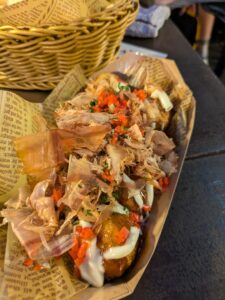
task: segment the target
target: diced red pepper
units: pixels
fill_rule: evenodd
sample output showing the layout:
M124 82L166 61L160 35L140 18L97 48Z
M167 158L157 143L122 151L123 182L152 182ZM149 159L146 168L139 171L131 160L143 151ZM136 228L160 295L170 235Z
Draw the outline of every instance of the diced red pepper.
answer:
M86 228L82 228L82 230L80 234L80 238L85 239L90 239L94 238L95 235L94 234L93 230L89 227L84 227Z
M159 183L163 192L165 192L167 188L170 183L169 178L168 176L164 177L163 177L159 179Z
M119 103L121 104L119 105L115 108L115 113L121 113L125 110L127 109L127 104L126 107L123 103Z
M77 238L75 236L73 243L74 241L73 246L69 252L69 255L75 260L77 257L78 252L79 248L79 242Z
M140 89L141 90L134 90L133 93L142 101L144 101L146 99L147 95L145 91Z
M117 126L124 127L128 127L129 121L128 117L125 115L120 113L120 114L117 115L117 119L115 119L112 121L112 125ZM116 113L116 110L115 111Z
M82 242L82 243L78 251L77 256L78 257L80 258L85 256L88 248L89 246L90 245L86 242Z
M169 178L167 175L165 178L164 176L164 185L167 187L169 184L170 183Z
M118 113L126 109L127 107L127 101L123 100L119 101L119 97L116 95L107 91L101 91L99 95L98 94L97 104L90 108L95 112L108 111L109 111L112 113ZM112 106L113 104L113 108L112 110Z
M150 212L151 210L151 206L147 205L143 205L143 211L146 212Z
M33 268L34 271L39 271L43 269L43 266L39 264L36 264Z
M110 182L111 182L115 179L113 177L109 172L109 170L104 170L106 171L102 174L101 175L102 179L106 180Z
M82 231L82 226L76 226L76 232L80 234Z
M57 203L58 200L62 197L62 193L61 189L54 188L53 191L53 192L52 196L55 203Z
M119 121L122 126L127 127L129 122L128 117L123 114L120 114L117 116Z
M90 245L86 242L82 242L82 243L79 249L77 254L77 258L75 260L76 265L79 266L83 263L86 255L87 250L89 246Z
M128 102L125 100L121 101L121 105L120 103L121 109L126 109L128 106Z
M78 279L81 279L81 274L79 269L76 265L75 263L74 267L74 271L75 275Z
M116 95L112 94L108 96L107 99L107 103L108 105L115 104L113 105L118 106L120 104L118 100L118 97Z
M129 217L134 226L139 227L140 227L140 215L134 212L130 212Z
M113 134L112 138L111 143L115 145L117 143L118 139L118 134Z
M124 127L120 126L116 126L115 129L115 133L118 133L116 134L121 135L125 133Z
M116 113L117 113L121 112L121 107L119 106L117 106L114 111ZM118 120L116 123L118 124Z
M107 98L108 96L108 92L104 91L103 91L99 94L98 99L98 107L101 108L105 108L103 107L107 106L108 102Z
M113 94L109 94L107 91L103 91L99 94L98 99L98 107L102 109L106 108L107 107L108 109L108 106L114 104L116 108L119 104L120 105L119 101L117 96Z
M24 260L23 265L27 267L31 267L29 266L33 265L33 260L29 258L28 258Z
M120 230L120 231L115 234L115 242L119 245L123 244L127 239L129 235L130 232L129 231L124 225Z
M72 248L69 252L69 254L73 259L74 261L77 257L77 252L75 252Z
M94 106L96 107L93 107L94 112L102 112L102 109L98 106Z
M81 258L76 258L74 261L77 267L79 268L79 266L83 263L84 259L84 258L79 259Z
M120 101L118 105L117 105L115 109L115 113L120 113L127 109L128 105L128 102L125 100L121 100L123 101Z

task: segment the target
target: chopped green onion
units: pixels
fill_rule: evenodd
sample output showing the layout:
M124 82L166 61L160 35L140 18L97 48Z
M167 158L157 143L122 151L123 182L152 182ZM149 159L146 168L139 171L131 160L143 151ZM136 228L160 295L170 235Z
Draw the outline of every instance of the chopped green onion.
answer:
M117 92L122 91L130 91L131 90L130 86L126 83L120 82L119 81L116 89Z
M126 137L126 135L124 134L122 134L118 136L118 139L119 141L123 141Z
M75 218L72 218L71 222L73 226L74 224L74 226L79 224L80 220L79 222L79 218L78 220L77 217L73 217Z
M93 99L95 100L93 100L90 102L90 106L95 106L97 104L97 100Z
M109 166L107 162L105 161L103 165L103 170L105 170L109 168Z
M93 215L90 209L86 209L85 211L84 209L84 214L87 216L92 216Z
M129 213L129 209L128 208L123 206L123 209L126 214Z
M109 198L107 194L106 193L102 193L100 197L100 202L103 204L109 204L110 200L109 202Z
M112 191L112 195L117 201L119 198L119 192L118 191L114 191L113 193Z
M130 91L130 87L127 85L128 86L124 86L123 89L123 90L128 91Z

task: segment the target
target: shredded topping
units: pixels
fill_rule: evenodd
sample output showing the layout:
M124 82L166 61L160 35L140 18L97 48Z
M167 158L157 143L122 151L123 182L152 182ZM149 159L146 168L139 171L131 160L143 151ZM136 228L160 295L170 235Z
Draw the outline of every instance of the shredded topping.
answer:
M8 207L0 213L12 224L12 228L29 255L32 259L53 257L69 252L77 269L85 263L86 255L90 255L91 240L97 237L103 223L116 213L128 218L132 228L123 226L114 234L115 247L104 253L104 259L117 259L130 253L136 244L140 233L140 227L145 216L149 214L152 208L155 190L164 191L169 184L168 176L175 172L177 167L177 156L174 151L175 145L172 139L162 130L166 128L171 117L172 102L164 91L159 91L153 86L149 85L143 88L138 88L131 85L132 77L130 82L123 80L115 74L105 73L94 79L89 81L85 90L70 101L64 103L55 111L55 118L58 128L45 131L35 135L17 138L15 142L17 154L23 163L24 171L29 176L33 186L30 191L27 187L20 191L17 198L12 199L7 203Z

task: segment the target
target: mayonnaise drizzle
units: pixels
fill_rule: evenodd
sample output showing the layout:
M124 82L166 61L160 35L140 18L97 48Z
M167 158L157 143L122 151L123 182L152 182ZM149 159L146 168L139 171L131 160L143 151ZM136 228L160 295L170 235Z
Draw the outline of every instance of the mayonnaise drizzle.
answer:
M143 206L143 199L141 195L141 191L137 189L129 189L128 187L128 192L130 197L134 197L134 199L137 204L140 208L140 210ZM134 184L135 186L135 182L131 179L124 173L123 176L123 181L126 183Z
M84 227L82 228L87 227L91 227L92 226L91 223L88 222L83 220L80 220L78 225Z
M148 204L151 208L154 200L154 189L153 185L152 185L148 183L146 183L146 184L147 200L146 198L147 206Z
M121 205L118 201L115 201L115 204L113 208L113 212L117 213L122 214L128 215L129 214L129 210L125 207Z
M97 239L95 238L90 241L89 240L90 245L86 253L86 256L84 262L80 265L79 269L80 271L81 277L87 281L87 282L96 287L100 287L103 286L104 280L104 273L103 258L99 250L96 245ZM91 227L91 223L81 220L80 219L79 225L83 227Z
M79 269L80 271L81 277L87 281L87 282L96 287L100 287L103 286L104 280L104 275L103 258L101 254L100 255L100 250L97 248L96 243L97 239L95 238L90 242L90 246L87 251L86 256L84 263L81 264Z
M140 231L140 229L136 227L131 227L129 236L124 245L112 247L105 251L103 254L104 259L119 259L124 257L130 254L133 250L134 249L139 237Z
M158 98L162 106L166 112L170 111L173 107L173 105L169 97L164 91L161 91L157 89L151 94L152 99L153 98Z

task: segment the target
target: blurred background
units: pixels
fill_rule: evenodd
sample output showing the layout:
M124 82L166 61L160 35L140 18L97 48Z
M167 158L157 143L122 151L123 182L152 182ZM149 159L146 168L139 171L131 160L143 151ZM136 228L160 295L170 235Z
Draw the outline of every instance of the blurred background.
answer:
M199 54L202 60L206 63L225 85L225 1L213 1L201 0L197 1L193 0L182 0L178 1L174 0L141 0L141 9L138 17L130 33L133 36L140 37L153 38L157 37L166 20L170 17L180 30L192 46L195 51Z
M184 8L181 9L179 8L172 9L171 14L171 18L195 49L206 63L210 66L213 71L221 80L225 85L225 4L219 3L221 7L221 11L224 11L224 16L219 17L219 16L210 10L211 6L209 5L198 5L198 7L187 7L184 13L183 12ZM209 26L208 32L205 32L208 30L205 27ZM204 40L204 32L206 36ZM200 42L198 45L198 40Z

